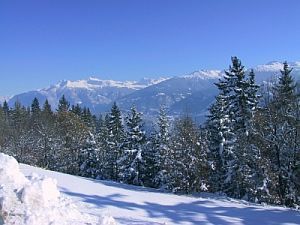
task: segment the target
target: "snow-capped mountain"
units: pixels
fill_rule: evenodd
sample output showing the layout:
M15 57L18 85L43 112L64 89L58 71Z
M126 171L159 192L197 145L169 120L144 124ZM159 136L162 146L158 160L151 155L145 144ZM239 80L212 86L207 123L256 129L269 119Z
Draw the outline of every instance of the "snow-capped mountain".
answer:
M47 99L54 109L57 105L60 98L63 94L69 100L71 104L78 104L89 107L94 113L105 112L109 110L115 100L123 111L127 111L133 104L146 115L151 117L156 115L161 105L165 105L169 110L169 115L179 115L183 113L187 113L202 120L218 91L214 84L223 75L224 71L216 70L200 70L186 75L168 78L161 78L157 79L145 78L139 81L125 81L103 80L93 77L84 80L70 81L62 81L47 88L28 92L16 95L9 99L9 105L13 106L14 102L18 100L24 105L29 106L35 96L38 98L41 104ZM272 62L254 67L256 78L259 83L272 77L279 75L283 65L281 62L273 61ZM300 78L300 61L289 63L293 69L293 75L298 81Z
M164 80L166 80L162 78L158 79L150 79L144 78L141 82L135 81L125 81L103 80L93 77L91 77L85 80L69 81L65 80L58 83L47 88L42 89L28 92L13 96L9 101L9 105L13 105L17 100L26 106L30 105L34 97L37 97L42 104L47 98L49 102L53 107L56 107L60 98L64 95L68 100L72 104L78 104L89 107L93 112L98 112L106 109L112 102L116 101L124 96L151 85L155 84Z
M260 82L264 81L273 77L278 77L280 74L280 70L284 69L283 68L283 63L281 62L276 61L272 61L266 64L260 65L259 65L253 68L254 71L256 75L256 79L259 83ZM295 61L297 62L292 62L288 63L291 68L293 68L293 69L292 73L296 80L299 80L300 76L300 61Z
M194 116L201 115L206 112L218 90L214 87L214 83L222 76L222 72L217 70L207 71L202 70L200 71L196 71L190 74L178 77L174 77L163 81L159 83L137 91L123 97L118 102L121 108L126 109L132 105L134 105L145 114L150 115L156 115L161 105L164 105L168 108L171 115L177 115L183 113L188 113Z

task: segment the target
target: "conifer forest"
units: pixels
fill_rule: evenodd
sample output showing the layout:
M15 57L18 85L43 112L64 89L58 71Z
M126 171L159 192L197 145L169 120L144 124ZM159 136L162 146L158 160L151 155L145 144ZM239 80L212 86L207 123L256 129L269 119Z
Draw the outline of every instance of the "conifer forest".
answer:
M110 180L130 184L155 188L180 194L193 194L199 192L213 192L253 202L299 207L300 203L300 86L293 77L293 69L285 62L279 76L260 85L256 84L254 71L247 72L238 57L232 57L230 66L225 71L225 75L214 85L219 92L209 109L205 123L199 124L188 113L174 119L168 116L168 109L162 105L158 116L153 124L145 124L142 113L134 106L127 112L123 113L117 103L113 104L110 111L101 115L93 115L89 108L70 104L66 98L62 96L56 109L46 101L40 103L37 98L33 99L30 107L25 107L17 101L12 108L5 101L0 108L0 151L13 156L20 162L60 172L92 178Z

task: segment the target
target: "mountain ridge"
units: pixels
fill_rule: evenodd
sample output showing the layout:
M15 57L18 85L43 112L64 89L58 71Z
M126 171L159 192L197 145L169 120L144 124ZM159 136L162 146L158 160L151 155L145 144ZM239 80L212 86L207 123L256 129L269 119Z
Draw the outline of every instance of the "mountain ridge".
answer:
M133 104L145 114L149 116L156 115L161 105L166 105L172 115L179 115L185 110L189 111L194 117L205 115L210 104L214 101L214 97L217 93L217 89L214 84L224 75L224 70L198 70L191 73L185 74L181 76L163 77L155 79L149 78L144 78L139 81L127 81L105 80L93 76L86 79L76 80L63 80L49 87L22 93L9 98L8 103L12 107L16 101L20 101L24 106L30 106L34 97L37 97L41 104L47 99L54 109L57 105L60 98L63 94L73 105L77 104L88 107L95 113L108 112L113 102L117 102L124 111L128 110ZM256 66L253 69L256 74L256 78L259 83L279 74L283 66L282 62L272 61L268 63ZM295 77L300 77L300 60L289 64L293 65Z

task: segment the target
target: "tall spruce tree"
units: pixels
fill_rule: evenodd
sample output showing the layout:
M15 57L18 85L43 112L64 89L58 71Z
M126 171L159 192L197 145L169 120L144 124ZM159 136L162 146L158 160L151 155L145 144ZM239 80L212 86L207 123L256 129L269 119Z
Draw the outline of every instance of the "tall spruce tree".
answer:
M97 122L97 128L95 138L98 151L98 155L99 163L97 167L98 169L98 173L97 177L100 179L107 179L111 176L110 172L112 171L109 169L111 164L109 163L112 159L110 154L111 154L110 148L111 144L109 142L109 116L107 113L104 117L100 115Z
M127 132L124 149L120 161L120 170L121 168L120 174L121 180L127 183L137 185L143 185L144 178L145 172L145 167L144 154L146 139L145 132L143 129L143 124L141 116L142 114L136 110L137 109L133 106L130 113L126 118Z
M81 166L80 167L81 171L80 173L82 176L89 177L96 179L101 177L100 172L101 174L101 165L100 167L101 160L99 152L96 141L95 136L90 132L88 137L83 145L81 150L80 161Z
M71 108L71 112L80 117L82 114L82 110L79 104L74 105L76 106L72 105Z
M120 170L119 161L122 153L122 149L124 145L125 135L124 127L123 125L121 112L119 108L115 102L113 104L110 112L106 118L106 124L108 129L107 146L108 146L106 156L106 162L104 166L106 172L105 173L105 178L110 179L118 181L119 179Z
M34 161L30 163L32 163L32 165L36 165L41 166L40 162L41 162L43 157L42 142L42 136L41 115L41 111L39 102L37 98L34 98L32 102L30 110L30 114L29 129L27 133L28 135L28 147L29 147L31 151L31 155L33 156Z
M206 146L202 145L206 143L200 143L201 140L200 135L200 131L193 121L190 116L185 116L176 121L172 137L171 149L171 153L170 157L172 161L168 173L169 173L168 188L174 192L190 193L202 190L202 191L207 190L207 175L206 177L207 169L207 163Z
M285 61L278 83L274 87L274 96L272 102L270 103L268 112L270 116L266 115L269 120L267 130L264 132L269 134L266 139L272 147L271 148L270 157L272 157L272 164L273 172L275 176L273 182L276 188L273 192L277 192L279 203L291 206L295 204L299 204L299 200L297 197L297 190L298 186L293 177L298 159L297 156L299 153L299 126L300 122L298 114L299 100L299 96L296 91L296 84L291 74L292 70Z
M2 106L4 115L6 121L10 120L9 119L9 115L10 111L7 101L5 100L3 104L3 108Z
M254 118L259 100L258 90L259 86L255 82L255 74L253 70L250 70L248 77L238 81L235 88L236 98L236 121L237 125L235 131L237 139L236 146L237 155L239 162L236 179L236 188L237 190L234 195L235 197L242 198L247 200L256 201L258 190L263 183L263 171L261 168L261 154L258 147L255 142L256 138L256 131L254 127Z
M27 130L28 132L29 117L30 119L29 114L25 107L21 105L21 103L17 101L16 101L14 105L14 107L10 112L10 119L9 117L11 130L10 137L10 141L9 139L10 144L9 148L12 150L13 156L15 156L17 160L24 163L29 163L29 165L32 161L32 157L29 153L28 155L28 150L30 150L28 147L28 142L29 144L28 138L29 136Z
M37 98L35 97L32 102L31 107L31 113L33 117L38 117L41 111L39 102Z
M219 90L219 94L216 98L216 102L211 106L207 124L210 138L210 158L212 161L212 170L215 172L211 179L212 189L224 191L231 196L241 198L246 196L253 181L248 179L253 175L255 168L252 168L253 162L251 157L256 158L254 154L258 154L257 149L249 146L250 134L253 130L251 125L258 101L258 97L257 93L258 87L255 83L255 73L251 71L248 79L243 66L240 60L236 57L232 57L232 64L225 73L224 77L216 84Z
M80 160L81 154L81 150L89 137L89 129L79 117L73 113L68 110L70 105L69 103L63 95L59 102L55 127L60 140L57 143L60 147L59 151L56 152L58 159L61 159L57 162L55 169L58 169L62 172L73 174L80 174L81 170L80 168L81 164Z
M234 88L236 85L238 78L243 78L244 74L244 68L236 57L232 57L232 66L230 66L228 71L225 71L224 77L215 85L219 88L219 93L214 104L210 108L210 113L207 124L209 130L210 140L210 149L211 153L210 155L212 162L212 168L215 172L211 179L212 189L222 191L229 193L232 185L232 181L235 174L235 170L237 169L237 165L238 160L236 156L235 150L236 134L234 133L235 123L235 110L234 105L235 97Z
M41 124L40 122L41 127L40 131L41 139L41 158L39 164L42 167L46 168L51 169L55 168L54 164L55 165L57 161L56 155L56 151L60 151L57 148L57 144L59 141L59 137L57 133L55 128L56 120L56 116L55 116L47 99L46 99L43 105L41 112Z
M58 105L58 109L56 110L60 113L63 112L67 112L69 110L70 104L67 100L64 95L60 98Z
M158 118L157 125L157 130L155 133L153 140L153 144L154 160L152 167L153 167L154 178L153 182L156 187L165 188L168 182L168 171L170 171L169 167L170 167L172 163L170 157L170 127L169 123L170 123L167 117L166 110L165 106L161 106Z

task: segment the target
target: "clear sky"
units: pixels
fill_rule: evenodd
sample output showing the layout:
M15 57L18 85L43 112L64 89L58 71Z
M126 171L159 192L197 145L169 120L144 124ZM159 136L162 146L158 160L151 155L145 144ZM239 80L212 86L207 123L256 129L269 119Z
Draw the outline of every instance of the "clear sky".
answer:
M29 90L45 87L60 80L67 79L75 80L95 76L106 79L130 80L145 77L151 77L181 75L200 69L226 69L230 63L230 56L235 55L241 58L243 63L248 67L269 62L273 60L284 60L293 61L300 60L300 0L161 0L25 0L0 0L0 96L6 96Z

